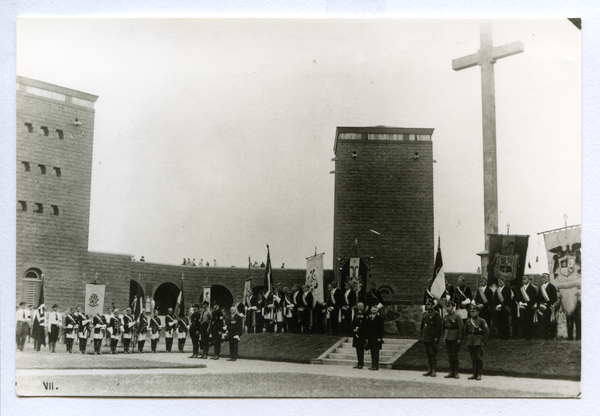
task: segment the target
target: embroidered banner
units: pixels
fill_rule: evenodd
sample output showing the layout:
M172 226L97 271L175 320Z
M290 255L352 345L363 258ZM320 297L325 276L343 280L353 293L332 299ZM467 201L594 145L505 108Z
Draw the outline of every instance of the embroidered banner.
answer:
M488 286L497 285L497 281L499 277L503 277L507 286L515 285L516 287L520 287L522 283L522 279L525 269L529 235L513 235L489 234L490 241L488 273Z
M105 284L86 284L86 289L85 314L89 316L93 316L97 314L103 312L104 299L105 291Z
M314 305L317 302L324 304L323 276L323 254L317 254L317 255L307 258L307 266L305 283L312 291Z

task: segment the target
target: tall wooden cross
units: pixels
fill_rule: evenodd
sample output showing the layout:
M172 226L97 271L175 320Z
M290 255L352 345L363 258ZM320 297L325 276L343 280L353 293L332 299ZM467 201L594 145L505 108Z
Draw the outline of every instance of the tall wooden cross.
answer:
M497 164L496 157L496 128L495 105L494 66L496 60L524 52L524 47L521 41L514 42L501 46L493 46L491 23L481 23L480 28L480 48L477 53L452 60L452 69L457 71L479 65L481 67L482 103L483 129L483 156L484 178L484 211L485 233L485 245L486 255L482 256L482 276L487 276L487 268L489 248L489 241L488 234L498 234Z

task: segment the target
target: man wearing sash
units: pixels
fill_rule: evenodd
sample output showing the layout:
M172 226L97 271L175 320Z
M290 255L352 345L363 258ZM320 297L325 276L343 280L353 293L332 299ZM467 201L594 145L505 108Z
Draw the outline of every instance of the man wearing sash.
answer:
M178 350L180 353L184 353L184 348L187 336L189 329L188 318L184 317L180 317L177 321L177 328L178 346Z
M213 360L217 360L220 358L222 335L226 327L226 325L222 309L220 311L219 305L215 303L213 306L213 310L211 315L210 324L210 330L212 337L212 342L214 349L214 355L210 358Z
M556 287L549 282L549 273L543 273L542 278L543 284L541 285L538 300L538 310L540 311L542 320L542 336L545 341L554 339L556 334L556 325L554 313L554 305L558 299Z
M123 334L123 340L124 352L129 354L133 352L130 350L131 338L132 340L133 327L135 326L135 322L131 314L131 309L127 308L122 318Z
M509 338L510 330L510 324L511 292L509 288L505 285L505 281L503 277L498 277L498 287L493 296L493 304L496 314L498 326L498 332L500 340L506 340Z
M473 375L467 379L471 380L481 380L483 361L484 346L487 344L490 332L486 322L478 316L478 308L476 305L472 305L470 311L470 317L467 321L465 335L466 333L466 342L472 362L473 368Z
M54 304L52 308L53 309L48 318L49 338L49 348L52 353L55 353L56 342L58 341L59 336L60 328L62 324L62 319L61 315L58 311L58 305Z
M265 299L265 305L263 309L263 313L264 321L265 332L270 333L274 333L275 321L275 310L276 306L275 301L275 294L272 289Z
M230 318L227 324L227 332L229 341L230 357L227 361L236 361L238 356L238 346L240 338L242 335L242 317L239 313L239 310L235 307L231 307L230 312Z
M142 309L138 318L137 325L138 352L143 354L143 350L149 325L148 319L145 314L145 309Z
M284 297L285 295L282 289L282 286L279 282L276 286L276 289L274 293L274 302L275 306L274 313L274 319L276 328L276 332L279 333L283 332L284 326L284 317L283 313L284 301Z
M79 349L80 353L85 354L86 347L87 343L87 339L89 336L89 330L88 325L90 321L87 318L80 310L78 306L75 311L74 316L77 322L78 329Z
M21 302L17 311L16 316L16 341L18 350L23 351L24 347L24 344L29 332L29 319L25 308L26 302Z
M189 331L193 346L193 354L188 358L198 358L200 342L201 320L201 314L199 311L199 305L194 303L193 308L193 313L191 314L190 321Z
M243 296L239 295L237 297L237 301L234 306L235 306L239 314L241 315L243 323L243 327L245 327L246 310L246 306L242 301L242 297Z
M354 332L353 325L353 320L354 308L357 302L357 297L356 292L352 289L351 284L348 280L345 284L345 288L342 307L342 318L343 326L346 336L353 336Z
M292 289L292 301L293 305L292 312L292 333L301 333L300 315L301 299L302 292L300 286L296 284Z
M74 341L78 331L77 332L78 325L76 320L71 313L71 309L67 308L65 311L66 314L65 319L65 337L66 349L68 353L72 353L72 349Z
M479 317L485 320L489 328L491 328L490 322L491 320L491 309L493 298L493 293L491 289L487 286L487 280L484 278L480 278L478 290L477 290L473 300L473 303L477 305L479 310Z
M45 308L45 304L41 304L35 311L34 313L32 329L32 336L34 339L34 349L39 352L42 345L46 346L46 334L47 326Z
M157 353L157 346L159 341L160 335L160 331L162 328L162 323L158 314L158 310L154 310L154 315L150 318L151 338L151 350L153 353Z
M430 298L426 300L426 311L423 313L421 325L421 334L420 338L423 343L428 365L428 371L422 375L427 376L436 377L438 345L442 335L442 321L439 313L434 308L434 300Z
M300 307L299 309L301 326L303 334L308 334L310 330L310 325L312 308L313 304L313 296L308 285L304 285L302 293L300 300Z
M341 320L341 308L343 301L343 294L341 290L337 286L337 282L334 280L331 284L332 288L329 294L328 299L328 311L330 315L330 318L332 335L339 335L340 331L339 327Z
M204 359L208 359L209 343L209 332L211 317L212 315L209 308L209 301L203 301L202 308L200 312L200 346L202 349L202 355L198 358Z
M167 316L165 318L165 336L166 352L171 353L173 341L173 337L177 323L177 320L173 313L173 309L169 307Z
M459 276L457 280L457 285L455 293L455 298L454 302L456 302L457 312L463 321L463 324L465 324L468 317L468 309L470 306L473 298L471 292L470 288L466 286L464 276Z
M454 310L455 304L451 301L447 301L445 305L446 312L443 319L443 336L445 343L446 350L448 355L450 372L444 378L459 378L459 361L458 357L461 341L464 336L464 326L462 320Z
M289 288L285 286L284 291L284 295L283 299L284 305L284 313L285 317L284 317L286 325L286 332L295 333L295 329L293 319L294 312L295 306L292 299L292 294Z
M121 320L119 314L119 310L115 308L113 311L113 315L110 319L108 325L108 330L110 334L110 340L111 340L110 344L111 354L117 354L116 350L119 342L120 336L123 330Z
M530 277L525 275L523 277L523 284L517 293L517 303L521 320L522 335L524 340L530 340L533 336L533 327L535 311L537 303L537 291L530 282Z
M93 317L92 321L94 330L94 351L96 355L101 355L101 349L104 330L106 327L105 321L100 311Z

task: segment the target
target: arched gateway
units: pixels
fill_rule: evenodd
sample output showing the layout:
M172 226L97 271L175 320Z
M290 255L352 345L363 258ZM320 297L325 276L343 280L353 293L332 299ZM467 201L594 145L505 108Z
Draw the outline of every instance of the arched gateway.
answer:
M158 309L159 315L166 315L169 308L175 308L175 307L180 290L178 286L171 282L167 282L158 286L154 294L155 309Z

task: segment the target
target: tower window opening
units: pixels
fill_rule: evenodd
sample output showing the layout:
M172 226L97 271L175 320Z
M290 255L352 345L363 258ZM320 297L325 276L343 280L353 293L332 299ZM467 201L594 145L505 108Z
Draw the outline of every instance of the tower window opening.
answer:
M42 174L46 174L46 166L42 164L39 164L38 166L40 169L40 173Z
M52 215L54 215L58 216L59 214L59 209L57 205L51 205L52 209L53 210Z
M21 211L27 211L27 202L25 201L18 201L19 204L18 207L20 210Z
M24 125L27 127L28 133L33 133L33 127L32 123L25 122Z
M49 136L49 131L48 127L44 126L42 126L39 128L43 131L43 135L45 136Z
M55 167L53 168L56 174L56 177L61 177L61 168L57 167Z
M26 172L30 172L30 163L25 161L22 161L22 163Z
M37 208L33 211L36 213L43 213L43 204L41 203L35 203L36 207Z
M64 134L62 130L58 129L56 129L56 133L58 134L58 138L61 140L65 139L64 138Z

